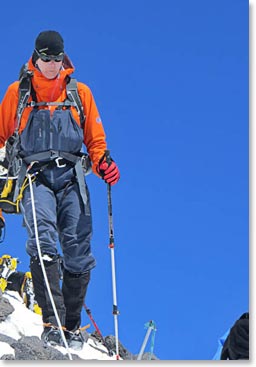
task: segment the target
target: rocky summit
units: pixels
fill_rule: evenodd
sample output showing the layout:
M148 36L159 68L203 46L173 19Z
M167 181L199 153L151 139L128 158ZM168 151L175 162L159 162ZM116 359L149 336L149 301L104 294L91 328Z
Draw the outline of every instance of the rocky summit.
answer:
M24 303L18 293L14 291L8 291L3 294L0 292L0 360L80 360L86 359L89 360L116 360L115 349L116 342L115 337L110 335L105 337L103 341L99 339L96 332L87 334L86 330L82 331L84 337L85 343L82 350L78 351L58 346L59 347L46 346L40 338L43 329L42 324L41 316L36 314L25 307ZM137 360L137 355L130 353L119 341L119 358L125 360ZM144 353L142 359L158 359L153 355L149 355L149 353Z

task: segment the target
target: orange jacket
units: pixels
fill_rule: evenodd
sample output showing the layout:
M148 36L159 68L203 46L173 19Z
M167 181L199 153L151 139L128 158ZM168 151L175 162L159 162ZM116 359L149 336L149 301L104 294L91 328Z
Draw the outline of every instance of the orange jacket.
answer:
M100 159L103 155L106 149L105 132L91 91L88 86L78 81L78 92L83 106L86 119L84 130L84 142L93 164L93 170L97 175L96 167ZM74 67L66 56L63 70L61 70L58 77L54 79L47 79L42 74L33 64L31 57L28 63L28 69L33 71L32 84L37 96L37 102L63 102L66 98L66 83L65 78L74 72ZM13 133L17 124L16 112L18 103L18 94L19 82L17 81L9 86L0 106L0 149ZM19 131L20 134L25 127L32 107L27 107L22 114ZM71 107L72 113L79 126L80 124L79 116L75 107ZM53 110L57 106L43 106L42 108ZM29 102L33 99L30 97Z

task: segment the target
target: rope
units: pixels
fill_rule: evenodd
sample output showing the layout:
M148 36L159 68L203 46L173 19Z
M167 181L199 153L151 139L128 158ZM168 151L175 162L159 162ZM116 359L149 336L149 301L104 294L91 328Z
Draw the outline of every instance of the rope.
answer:
M17 176L8 176L8 179L16 179L19 177ZM7 176L0 176L0 180L7 180Z
M31 197L31 201L33 217L34 222L35 234L36 243L39 257L44 278L46 286L52 306L60 332L63 342L68 354L69 360L73 360L66 340L62 327L58 314L52 294L49 284L44 264L41 251L38 233L35 205L33 187L32 183L32 179L30 174L28 174L28 177Z

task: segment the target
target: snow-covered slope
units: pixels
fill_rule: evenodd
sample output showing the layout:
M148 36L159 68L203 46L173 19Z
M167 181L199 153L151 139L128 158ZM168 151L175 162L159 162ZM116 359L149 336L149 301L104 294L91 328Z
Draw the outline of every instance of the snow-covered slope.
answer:
M11 291L7 291L2 297L8 300L15 310L3 321L0 324L0 333L17 341L21 338L35 336L40 338L43 329L41 316L34 313L27 309L23 303L21 298L17 292ZM91 337L87 334L88 339L81 351L77 351L69 349L70 355L76 354L79 358L87 360L116 360L116 355L110 356L106 347L102 345L102 343ZM0 359L6 355L15 355L14 350L8 342L0 341ZM57 347L53 348L56 349L64 355L68 355L66 348L62 347Z

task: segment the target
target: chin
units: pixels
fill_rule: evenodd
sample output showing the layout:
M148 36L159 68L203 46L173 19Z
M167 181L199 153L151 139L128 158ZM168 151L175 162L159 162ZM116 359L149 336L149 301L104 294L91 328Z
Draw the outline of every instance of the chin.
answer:
M53 74L51 74L45 75L47 79L53 79L57 77L58 73L57 74L55 73Z

